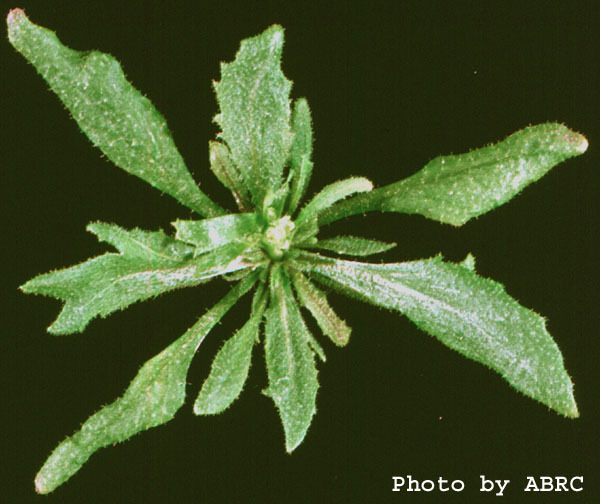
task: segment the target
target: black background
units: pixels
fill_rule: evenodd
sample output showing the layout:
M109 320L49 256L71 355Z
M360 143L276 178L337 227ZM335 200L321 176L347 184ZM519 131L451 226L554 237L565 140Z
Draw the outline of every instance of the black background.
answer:
M349 346L341 351L322 339L329 361L319 366L318 412L304 442L290 457L284 450L282 429L272 402L260 393L266 382L262 352L257 346L251 376L240 399L223 416L196 418L190 408L217 348L246 317L247 301L234 310L202 345L189 372L188 400L172 422L96 453L77 475L46 498L34 495L32 478L52 449L94 411L120 396L140 365L180 335L228 288L223 281L173 293L92 322L82 335L55 337L44 332L61 307L55 300L21 294L16 287L38 273L74 264L106 250L84 227L97 219L131 227L168 230L170 221L191 216L179 203L113 166L85 138L44 82L5 39L1 43L2 263L2 463L0 467L3 502L117 503L342 502L483 502L502 498L479 493L479 475L511 481L502 499L509 502L597 502L600 486L598 467L598 271L596 253L598 209L598 56L599 2L85 2L24 2L9 7L23 6L32 21L55 30L65 45L78 49L98 49L118 57L130 81L150 98L168 121L179 150L204 190L224 205L232 200L207 169L207 142L218 132L211 120L217 109L210 81L219 78L219 61L232 61L240 41L277 22L286 27L283 70L294 83L292 97L306 96L313 111L315 173L308 192L350 175L366 175L378 186L408 177L436 155L463 152L501 138L529 124L558 120L589 137L588 153L561 165L510 203L459 228L400 214L357 216L325 232L362 234L400 244L385 256L386 262L419 259L441 252L450 260L462 260L469 251L475 255L479 274L503 282L512 296L545 316L573 380L581 418L568 421L511 389L499 376L449 350L402 317L332 295L330 301L354 329ZM392 477L409 475L419 479L462 479L466 487L462 493L391 493ZM523 492L527 475L584 476L584 493L534 494Z

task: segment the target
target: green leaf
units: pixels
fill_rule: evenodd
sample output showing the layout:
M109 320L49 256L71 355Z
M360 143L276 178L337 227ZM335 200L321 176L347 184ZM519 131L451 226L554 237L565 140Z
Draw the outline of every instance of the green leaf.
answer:
M303 321L298 307L291 291L289 280L281 268L272 268L270 284L271 298L269 307L266 313L265 334L265 353L269 383L269 387L264 393L272 398L279 411L285 432L286 450L290 453L301 443L305 436L316 410L316 396L318 385L314 356L309 344L310 335Z
M179 220L172 223L176 230L176 239L192 244L196 247L196 255L209 251L230 243L243 240L251 241L249 236L261 230L261 220L258 214L231 214L229 215L208 219L191 221L185 220Z
M266 300L263 289L259 289L255 294L253 304L256 305L250 318L242 328L227 341L219 351L213 361L210 374L204 383L194 405L194 414L199 415L208 415L221 413L230 406L233 401L240 395L248 375L251 361L253 345L258 339L259 329L266 306Z
M23 292L52 296L66 302L56 321L48 329L50 333L61 334L81 332L90 321L97 316L104 317L137 301L144 300L177 288L194 286L213 277L252 266L254 259L246 243L232 243L195 259L182 260L181 256L171 254L172 248L181 251L185 244L178 244L161 233L136 230L129 232L118 227L95 222L88 229L93 232L98 232L101 239L116 244L121 253L108 253L72 267L40 275L26 282L21 288ZM157 247L162 239L167 246L163 248Z
M90 417L75 434L65 440L54 450L37 475L35 481L37 493L49 493L76 473L92 454L101 448L117 442L122 442L139 432L165 423L170 420L184 403L187 372L194 354L204 338L233 305L252 287L258 275L254 273L235 286L182 336L157 355L144 364L121 398L106 406Z
M573 385L564 368L562 356L557 346L547 331L544 318L524 307L506 293L502 285L494 281L480 277L468 268L472 260L463 265L443 262L439 256L432 259L400 263L378 265L340 260L305 254L305 266L331 286L371 303L403 313L423 330L435 336L446 345L464 355L496 370L515 388L566 416L577 417L578 413L573 394Z
M588 142L583 136L560 124L548 123L525 128L511 135L501 142L464 154L438 157L431 161L420 171L408 178L340 203L322 214L320 218L321 226L347 216L374 210L421 214L428 218L458 226L507 202L529 184L539 179L557 164L571 157L582 154L587 148Z
M297 226L300 227L312 218L316 217L323 211L338 201L358 192L367 192L372 190L373 186L371 182L367 179L362 177L352 177L335 182L326 186L317 194L313 198L300 212L296 220Z
M221 64L221 81L213 83L221 112L214 118L223 131L219 135L227 144L232 154L233 159L254 199L254 208L260 208L265 195L270 190L274 191L281 185L283 170L287 160L293 135L290 129L290 104L289 95L292 83L285 78L280 68L280 62L283 43L283 28L275 24L261 34L243 41L234 62Z
M52 31L31 23L21 9L13 9L7 18L9 39L12 44L36 69L62 101L82 130L95 145L115 164L126 171L139 177L158 189L167 193L203 216L216 216L225 212L198 188L174 144L165 120L149 101L127 81L119 64L112 56L95 51L80 52L64 47Z
M340 254L358 256L367 256L384 252L396 246L396 243L387 243L381 241L351 236L336 236L336 237L320 240L313 246L316 248L327 250Z
M296 292L300 301L311 313L317 322L323 333L331 339L333 343L339 346L345 346L348 342L350 336L351 330L346 324L334 311L329 304L326 295L321 291L299 271L293 271L291 275Z
M210 168L221 183L232 192L234 198L240 212L249 212L252 207L250 194L244 184L244 180L232 159L231 154L227 146L220 142L213 141L209 141L209 150Z
M100 222L94 222L87 225L87 230L95 234L99 240L110 244L123 254L131 258L140 258L147 262L151 262L157 266L173 266L193 257L195 248L188 244L168 236L161 231L155 232L144 231L139 229L126 230L117 225Z
M317 218L313 217L304 222L300 227L296 227L292 239L292 244L296 247L300 248L307 247L307 248L314 247L318 242L316 236L319 231L319 227Z
M290 151L290 165L293 175L289 197L288 210L288 214L293 214L302 198L307 188L310 178L313 165L310 159L312 148L312 126L310 110L307 101L302 98L295 102L294 110L292 116L292 130L294 134L294 139Z

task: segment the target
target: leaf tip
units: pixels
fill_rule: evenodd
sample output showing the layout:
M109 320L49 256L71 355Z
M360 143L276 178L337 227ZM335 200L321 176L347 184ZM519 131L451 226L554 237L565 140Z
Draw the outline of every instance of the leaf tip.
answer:
M278 50L283 45L284 33L284 28L280 25L276 24L271 27L273 33L271 37L271 50Z
M7 25L10 29L14 28L17 24L23 20L23 18L27 18L23 9L19 8L14 8L9 11L7 18Z
M199 398L198 398L194 404L193 407L193 413L198 416L206 415L211 414L202 406L204 405L200 403Z
M577 141L575 144L575 151L581 154L584 153L587 149L589 144L587 138L582 135L577 135Z
M23 284L18 287L18 288L22 293L27 294L36 294L36 290L37 284L34 277Z
M373 183L369 180L363 177L358 177L357 180L357 192L368 192L372 190L373 190Z
M587 138L581 134L570 129L564 125L560 124L552 125L551 135L547 138L551 141L557 141L558 145L560 145L566 154L570 156L574 156L582 154L587 150L589 144Z
M15 8L10 10L7 16L8 39L13 46L17 47L18 33L23 24L29 21L23 9L19 8Z
M570 401L568 405L566 411L565 409L564 414L567 418L574 419L579 418L580 414L577 405L573 396L571 392L570 397Z
M38 474L35 479L34 481L35 487L35 491L39 494L46 494L50 492L51 490L46 486L46 482L42 475Z
M299 439L289 440L291 439L286 439L286 452L291 455L294 450L300 445L303 439L303 437Z

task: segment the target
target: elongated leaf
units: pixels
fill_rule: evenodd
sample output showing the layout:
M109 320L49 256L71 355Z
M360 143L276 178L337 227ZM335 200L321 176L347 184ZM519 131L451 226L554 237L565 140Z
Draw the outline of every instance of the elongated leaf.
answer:
M316 411L316 396L318 385L314 356L308 344L308 332L292 293L289 281L280 268L273 268L271 279L271 303L266 313L265 334L265 353L269 382L269 387L264 393L272 398L279 411L285 432L286 450L291 453L303 440Z
M210 168L221 183L231 191L238 207L241 212L249 212L252 207L250 194L244 184L244 179L235 165L230 152L226 145L220 142L209 141L209 152Z
M306 99L300 99L295 102L294 110L292 116L292 128L294 135L294 139L290 151L290 166L293 171L293 175L289 197L288 213L293 214L302 198L309 183L313 165L310 159L312 148L312 126L310 110Z
M384 252L396 246L396 243L387 243L381 241L351 236L339 236L331 238L320 240L313 246L316 248L332 251L339 254L358 256L367 256Z
M218 247L237 241L248 239L249 235L260 231L261 220L257 214L231 214L229 215L208 219L193 221L185 221L179 220L172 223L176 230L176 239L193 244L196 248L196 255L215 249Z
M157 355L144 364L121 398L106 406L90 417L75 434L65 440L54 450L35 478L36 491L40 493L49 493L76 473L92 454L101 448L117 442L122 442L139 432L165 423L170 420L184 403L187 372L194 354L205 337L215 325L237 301L242 296L249 290L256 281L257 275L253 274L232 288L228 294L209 310L182 336Z
M126 171L139 177L158 189L167 193L203 216L216 216L225 212L198 188L174 144L165 120L149 101L127 81L119 64L112 56L95 51L79 52L63 46L53 32L30 22L21 9L14 9L9 15L7 22L10 42L36 69L62 101L82 130L95 145L115 164Z
M210 373L202 387L194 405L194 413L198 415L218 414L228 408L241 392L248 375L251 361L253 345L258 339L259 329L266 305L266 298L263 290L259 288L252 303L256 305L250 318L242 328L227 341L217 354L212 364Z
M177 288L194 286L213 277L252 266L252 259L244 254L249 246L245 243L234 243L215 250L196 259L181 260L176 256L171 256L168 248L157 250L146 245L156 246L161 234L136 230L126 244L126 231L114 225L111 232L123 236L109 238L107 225L91 224L90 230L100 232L101 239L113 240L123 252L119 254L108 253L72 267L40 275L21 286L23 292L53 296L66 302L56 321L47 330L53 334L62 334L81 332L90 321L97 316L106 316L137 301L144 300Z
M329 207L338 201L358 192L367 192L372 190L373 186L371 182L367 179L362 177L352 177L335 182L324 187L300 212L296 221L299 227L311 218L318 216L320 212Z
M417 213L442 222L458 226L507 202L529 184L539 179L557 164L569 158L584 153L589 143L583 136L560 124L548 123L528 127L511 135L501 142L463 154L435 158L420 171L408 178L340 203L320 216L320 225L351 215L375 210L408 213Z
M310 348L319 358L322 362L326 362L326 356L324 351L322 347L310 332L307 332L305 335Z
M283 43L283 30L279 25L274 25L261 34L243 41L234 62L221 64L221 81L213 83L221 111L215 118L222 130L219 136L227 143L236 164L254 198L255 208L260 207L265 194L270 190L274 190L280 186L284 167L287 160L293 135L290 129L290 110L289 95L292 83L286 79L280 68L280 62Z
M345 346L348 342L351 330L343 320L342 321L329 304L325 295L299 271L292 272L292 280L300 301L311 313L317 322L323 333L331 339L337 346Z
M541 316L521 305L506 293L502 285L494 281L480 277L469 269L473 261L462 264L445 263L439 256L431 259L401 263L378 265L318 257L313 254L309 268L331 285L368 302L401 312L427 332L437 337L445 344L466 356L484 364L499 372L515 388L566 416L577 417L578 413L574 399L572 383L564 368L561 353L546 329L545 322Z

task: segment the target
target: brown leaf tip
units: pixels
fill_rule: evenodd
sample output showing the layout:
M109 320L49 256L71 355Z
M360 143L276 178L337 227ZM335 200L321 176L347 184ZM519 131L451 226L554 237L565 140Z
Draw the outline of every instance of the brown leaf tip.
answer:
M26 18L26 16L24 10L20 8L15 8L11 10L10 10L7 17L7 25L11 28L17 23Z

